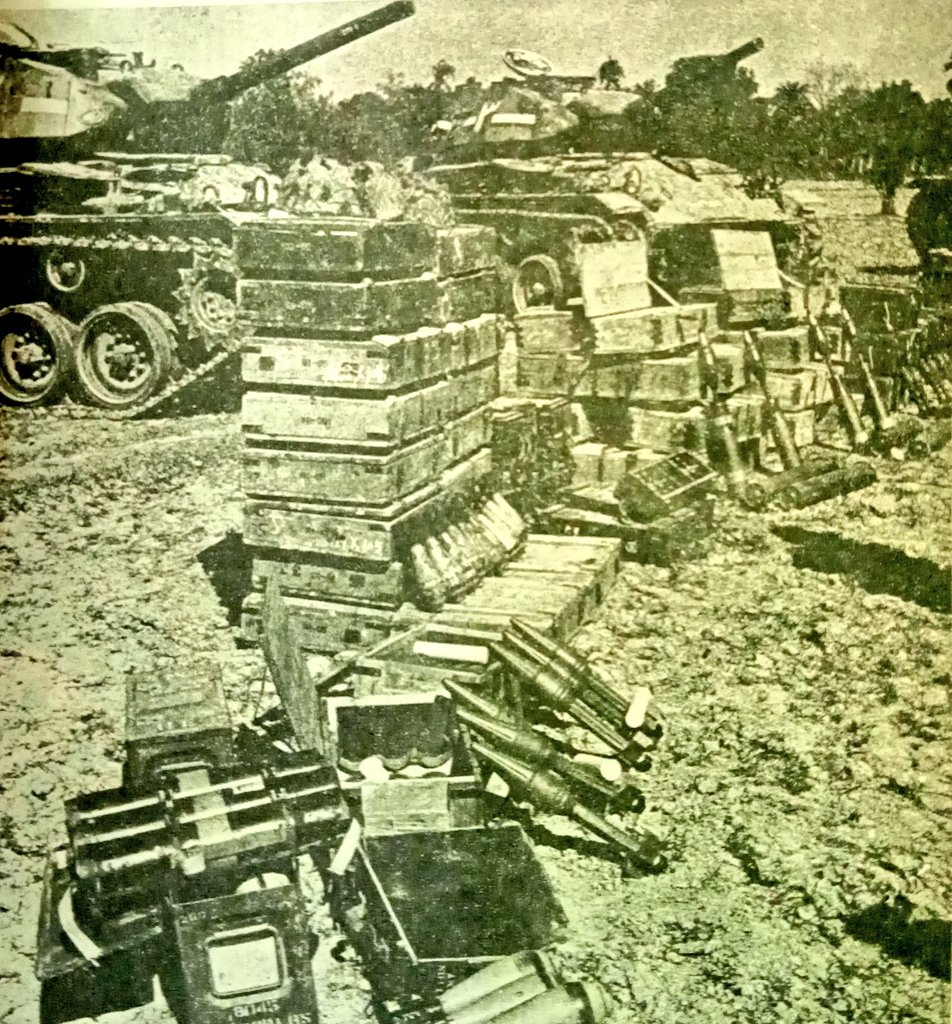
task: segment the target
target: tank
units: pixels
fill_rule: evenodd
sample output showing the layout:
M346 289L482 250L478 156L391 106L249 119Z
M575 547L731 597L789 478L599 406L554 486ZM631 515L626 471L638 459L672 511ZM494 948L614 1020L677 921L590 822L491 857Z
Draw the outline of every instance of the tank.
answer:
M268 209L278 179L262 166L239 164L217 153L149 151L155 139L190 139L215 111L254 86L413 14L411 0L397 0L229 75L201 81L177 66L159 70L138 61L110 79L117 56L102 48L46 48L16 26L0 26L0 256L5 265L0 294L0 400L15 406L36 406L70 395L77 401L123 415L142 415L214 375L238 350L231 231L244 212Z
M694 255L706 249L713 228L742 228L770 232L782 269L794 271L801 236L802 221L771 198L752 198L744 191L741 173L707 159L684 159L649 153L618 151L616 134L630 105L646 102L639 92L597 87L594 79L550 74L548 62L527 50L514 53L529 53L531 72L491 84L479 111L463 111L435 126L435 154L428 172L450 191L460 220L496 226L509 270L511 309L517 313L538 304L565 306L580 293L576 253L579 243L648 238L650 276L675 298L685 289L710 284L710 267L700 266ZM762 49L763 41L757 38L724 54L679 58L666 80L708 79L732 73L741 60ZM601 151L579 149L597 139ZM518 61L506 59L509 69L518 69Z
M952 175L933 175L914 179L910 184L917 189L907 208L907 233L924 267L929 263L930 253L936 250L952 250Z

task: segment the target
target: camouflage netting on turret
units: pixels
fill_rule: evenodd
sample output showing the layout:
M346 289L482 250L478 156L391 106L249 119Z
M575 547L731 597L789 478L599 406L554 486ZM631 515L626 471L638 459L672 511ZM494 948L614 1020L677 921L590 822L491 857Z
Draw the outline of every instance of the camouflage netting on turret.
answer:
M421 222L436 228L450 227L456 222L449 194L442 185L411 172L395 173L387 170L380 164L369 162L346 166L331 159L315 156L307 162L295 161L280 186L278 205L287 212L299 215L365 216L383 220L407 220Z

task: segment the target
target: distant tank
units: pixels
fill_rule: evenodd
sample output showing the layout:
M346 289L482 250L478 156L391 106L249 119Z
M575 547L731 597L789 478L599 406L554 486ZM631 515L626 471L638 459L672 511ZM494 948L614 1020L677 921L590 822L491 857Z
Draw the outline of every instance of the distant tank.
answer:
M708 284L693 255L705 247L713 228L742 228L770 232L782 267L789 270L800 239L801 222L772 199L747 196L740 173L713 161L617 151L614 134L629 106L646 102L635 90L597 88L594 78L550 74L548 60L526 51L514 51L531 71L490 85L480 110L465 112L435 128L434 156L428 172L450 191L460 220L496 226L511 275L511 308L518 312L541 302L562 307L580 292L576 252L579 243L648 237L650 276L676 297L681 289ZM763 40L755 39L724 54L679 58L668 78L706 80L732 73L740 61L762 49ZM594 137L604 142L601 153L578 149ZM507 58L506 65L516 70L521 62Z
M934 175L913 180L910 185L918 190L910 201L907 211L907 229L909 237L921 261L926 262L930 251L938 249L952 249L952 175Z
M189 138L195 121L258 84L413 14L412 0L396 1L229 75L202 81L176 67L159 71L137 60L116 79L102 80L116 58L103 48L46 48L16 26L0 26L0 260L4 266L0 304L0 401L24 407L54 401L68 391L80 401L127 415L141 413L219 367L236 347L234 288L231 241L233 219L243 209L267 208L277 179L264 167L238 164L213 153L147 151L156 136Z

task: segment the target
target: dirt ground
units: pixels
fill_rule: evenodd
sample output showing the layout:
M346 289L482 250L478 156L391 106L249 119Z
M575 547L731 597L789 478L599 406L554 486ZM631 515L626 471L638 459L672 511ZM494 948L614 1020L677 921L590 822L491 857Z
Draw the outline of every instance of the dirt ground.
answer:
M919 463L877 459L878 484L806 512L753 517L722 501L715 541L707 558L671 569L628 564L596 621L584 628L575 644L622 687L648 683L667 717L668 731L645 785L648 806L642 821L668 839L672 866L659 877L627 879L562 819L542 819L531 834L570 920L569 938L557 955L568 976L603 980L617 1003L616 1024L744 1024L755 1021L813 1024L937 1024L948 1019L950 880L950 638L947 600L952 455L947 450ZM251 716L263 681L261 654L238 646L227 567L240 554L239 427L234 415L120 424L43 412L0 417L0 539L2 647L0 786L0 1023L29 1024L37 1020L39 988L31 973L41 876L46 848L62 839L63 800L120 780L125 676L169 666L219 671L236 721ZM325 1024L350 1024L363 1013L367 990L353 966L330 959L334 937L324 920L316 969ZM843 213L853 240L852 266L903 258L895 224ZM171 1019L160 1005L111 1017L114 1024Z

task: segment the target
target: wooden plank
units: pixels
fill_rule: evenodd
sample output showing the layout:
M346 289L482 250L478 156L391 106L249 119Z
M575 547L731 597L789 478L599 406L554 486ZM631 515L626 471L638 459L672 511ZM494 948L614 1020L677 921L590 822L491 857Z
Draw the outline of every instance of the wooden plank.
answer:
M320 560L299 552L284 552L260 548L254 552L252 562L252 585L257 590L263 590L271 579L275 579L282 594L337 600L374 606L398 607L404 602L404 570L402 562L376 563L353 563L349 566Z
M364 337L379 333L412 331L422 325L441 326L450 322L462 322L496 309L496 275L494 271L480 271L464 277L438 279L430 273L411 278L378 281L344 282L242 279L237 282L239 321L243 326L257 330L307 336L338 333Z
M647 248L644 240L589 243L580 245L578 262L582 295L586 316L595 317L649 307L651 303L651 293L648 285Z
M380 277L407 277L435 271L440 260L441 244L437 231L419 222L378 221L367 218L291 217L281 219L263 218L237 223L233 234L236 261L243 272L262 272L259 276L271 278L326 275L336 273L342 276L358 274Z
M447 505L456 497L467 499L491 471L492 462L489 450L483 449L461 463L445 471L428 486L391 505L362 510L363 515L354 515L354 509L339 505L252 500L245 504L244 529L245 542L254 546L306 552L314 555L384 562L404 559L411 545L427 536L434 518L442 514Z
M292 726L296 738L302 749L325 753L327 747L319 700L286 604L281 595L277 580L272 577L266 588L261 608L261 637L263 652L273 681Z

